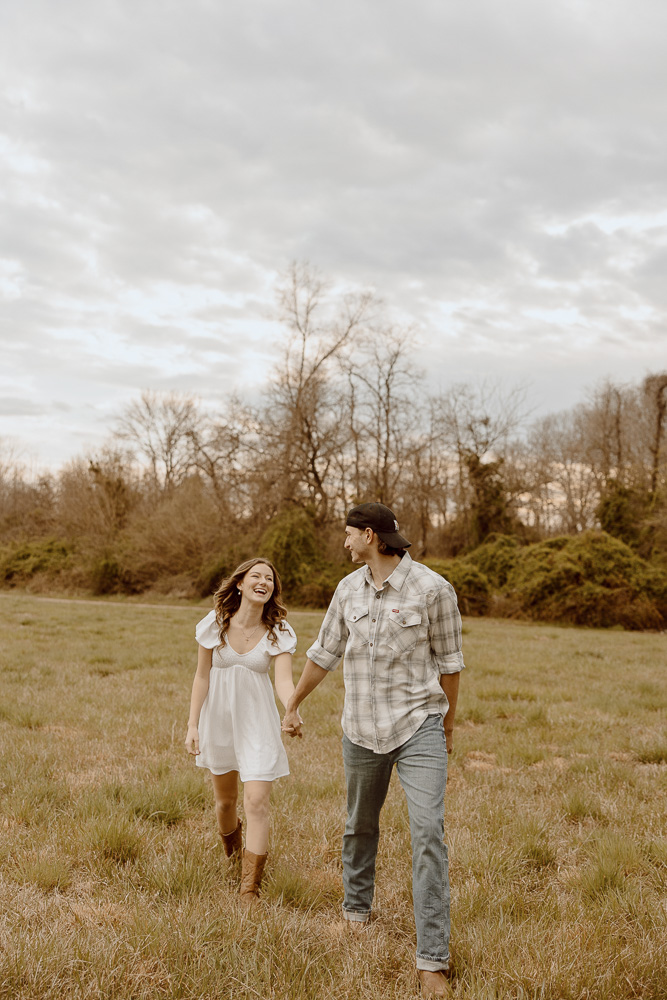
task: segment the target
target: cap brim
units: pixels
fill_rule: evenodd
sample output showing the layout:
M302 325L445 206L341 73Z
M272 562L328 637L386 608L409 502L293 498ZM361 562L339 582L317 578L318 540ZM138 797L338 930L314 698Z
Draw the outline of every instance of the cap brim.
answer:
M399 549L411 547L411 543L398 532L393 532L391 533L375 531L379 538L386 544L393 548Z

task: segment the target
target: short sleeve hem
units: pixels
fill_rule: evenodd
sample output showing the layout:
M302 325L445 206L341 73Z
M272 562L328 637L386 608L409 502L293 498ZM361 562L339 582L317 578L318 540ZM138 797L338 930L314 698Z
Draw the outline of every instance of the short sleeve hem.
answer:
M219 645L221 641L217 623L215 610L213 610L197 623L195 630L195 637L198 644L203 647L208 649L212 649Z
M273 642L267 635L267 641L269 649L274 656L280 653L288 653L293 654L297 646L297 638L294 631L287 621L283 621L283 625L287 628L282 630L277 624L274 629L277 637L277 642Z

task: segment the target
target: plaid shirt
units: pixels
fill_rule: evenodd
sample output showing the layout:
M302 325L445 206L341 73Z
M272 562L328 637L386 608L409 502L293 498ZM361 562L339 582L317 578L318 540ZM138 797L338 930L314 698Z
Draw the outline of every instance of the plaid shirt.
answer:
M334 670L344 653L345 699L342 720L343 731L351 742L379 753L387 753L406 742L417 730L429 714L447 714L448 702L439 682L439 674L460 672L464 667L461 646L461 621L455 593L450 583L407 554L377 592L369 567L362 567L345 578L338 585L322 624L318 638L306 654L314 663L327 670Z

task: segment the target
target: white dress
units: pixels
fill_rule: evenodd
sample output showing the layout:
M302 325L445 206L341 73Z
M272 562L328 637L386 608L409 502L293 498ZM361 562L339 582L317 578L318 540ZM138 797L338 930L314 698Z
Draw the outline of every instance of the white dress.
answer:
M280 721L269 673L271 661L278 653L295 651L298 639L290 625L283 632L276 625L277 644L269 640L268 633L247 653L239 654L226 642L222 647L214 610L196 625L196 639L199 645L213 650L208 693L201 710L199 722L199 754L196 759L196 765L207 768L214 774L223 774L236 769L242 781L255 780L270 781L289 774L287 756L282 743Z

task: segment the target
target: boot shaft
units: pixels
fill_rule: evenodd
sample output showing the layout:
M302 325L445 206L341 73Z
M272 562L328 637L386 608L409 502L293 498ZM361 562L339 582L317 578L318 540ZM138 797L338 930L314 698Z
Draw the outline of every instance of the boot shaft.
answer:
M242 860L242 870L240 892L241 899L245 902L251 902L259 898L259 891L268 854L258 855L244 849Z
M242 838L242 823L239 818L236 829L231 834L220 834L223 844L224 851L226 856L233 859L240 858L243 847Z

